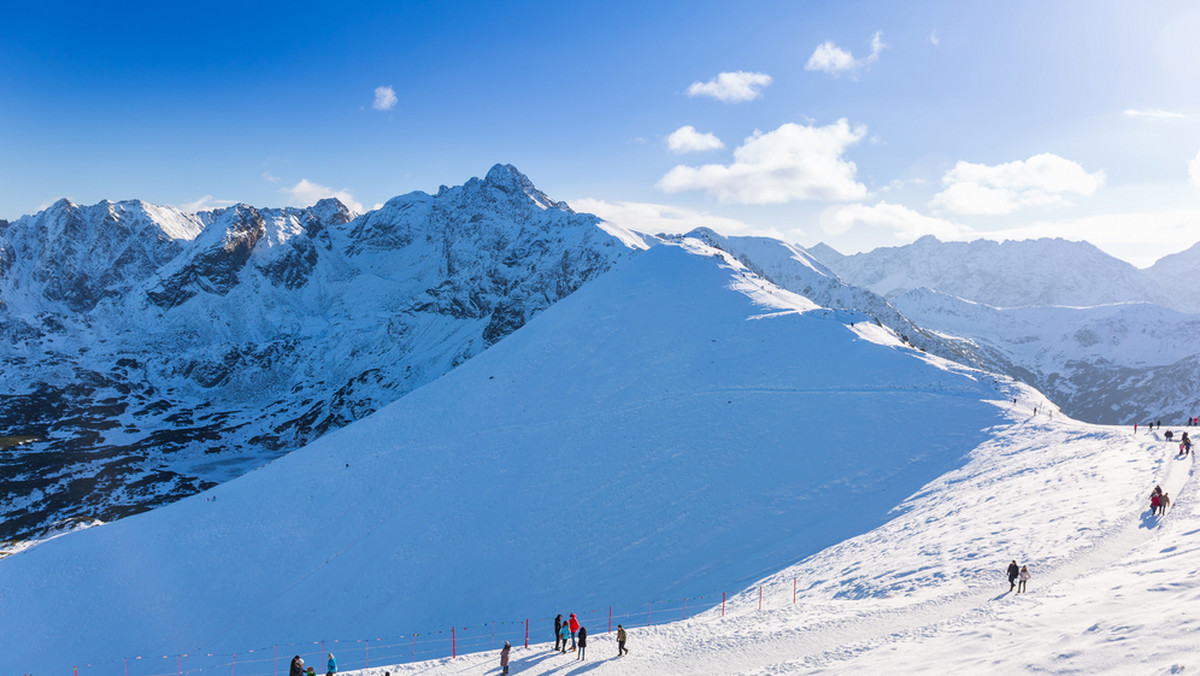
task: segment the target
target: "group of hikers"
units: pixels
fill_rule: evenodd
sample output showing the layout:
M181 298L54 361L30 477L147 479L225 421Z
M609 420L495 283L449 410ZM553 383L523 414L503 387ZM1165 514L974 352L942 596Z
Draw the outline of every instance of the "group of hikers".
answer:
M568 652L568 641L570 644L570 652L578 652L577 660L585 660L588 633L586 627L582 626L574 613L570 613L568 618L565 622L561 613L554 618L555 652L564 654ZM510 643L506 641L500 653L500 663L502 676L507 676L509 667L511 648ZM626 655L629 651L625 646L627 639L627 634L622 625L618 623L616 635L618 647L618 657Z
M1030 579L1030 575L1027 565L1018 566L1014 559L1010 564L1007 570L1007 574L1010 585L1010 593L1015 589L1017 593L1022 593L1026 591L1026 582Z
M1165 515L1166 510L1170 505L1170 500L1168 494L1164 493L1160 486L1156 485L1150 496L1150 500L1152 515Z
M289 676L313 676L315 672L314 668L310 666L306 669L302 658L297 654L291 662ZM336 659L332 653L328 653L326 676L333 676L337 671Z

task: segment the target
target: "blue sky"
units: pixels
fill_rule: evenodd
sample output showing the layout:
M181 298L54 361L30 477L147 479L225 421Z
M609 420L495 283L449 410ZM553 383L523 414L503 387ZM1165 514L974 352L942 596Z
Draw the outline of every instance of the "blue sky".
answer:
M66 196L79 203L136 198L195 209L241 201L261 206L304 205L332 193L367 209L400 193L462 183L498 162L513 163L550 195L629 226L659 232L707 225L727 234L767 234L809 246L823 240L845 252L906 243L925 233L948 239L1060 236L1088 241L1141 266L1200 240L1200 40L1200 8L1189 2L826 3L804 2L609 2L265 3L10 3L0 32L0 217L14 219Z

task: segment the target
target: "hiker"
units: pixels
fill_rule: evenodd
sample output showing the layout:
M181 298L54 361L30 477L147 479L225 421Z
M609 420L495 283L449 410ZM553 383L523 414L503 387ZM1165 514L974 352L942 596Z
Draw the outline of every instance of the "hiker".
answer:
M1157 515L1159 511L1161 504L1161 495L1156 492L1152 494L1150 500L1152 515Z
M1170 504L1170 500L1168 494L1164 492L1160 498L1159 511L1160 509L1160 515L1165 515L1165 513Z
M1019 574L1019 583L1017 593L1022 593L1026 591L1026 584L1030 577L1030 574L1026 565L1022 565Z
M562 645L560 652L565 654L567 652L566 648L567 644L567 640L570 634L569 627L568 623L563 623L560 629L560 636Z
M555 646L554 651L560 651L561 631L563 622L561 614L558 614L554 621Z
M579 660L585 660L585 654L587 631L585 627L580 626L578 632L578 644Z
M289 672L289 676L303 676L305 672L303 660L299 655L295 655L291 663Z
M1169 430L1163 434L1166 441L1171 441L1173 440L1173 432L1172 430Z
M571 613L569 617L569 626L572 645L571 651L576 651L576 633L578 632L580 625L574 613Z
M507 641L505 641L504 646L501 651L500 656L500 663L502 670L502 676L507 676L509 672L509 659L511 648L511 644Z
M629 652L625 646L627 637L622 625L618 624L617 640L618 644L618 657L623 656Z
M1016 587L1016 581L1020 570L1014 559L1010 564L1007 570L1007 575L1010 582L1010 593Z
M327 663L327 676L332 676L336 673L337 669L336 664L336 660L332 653L329 653Z

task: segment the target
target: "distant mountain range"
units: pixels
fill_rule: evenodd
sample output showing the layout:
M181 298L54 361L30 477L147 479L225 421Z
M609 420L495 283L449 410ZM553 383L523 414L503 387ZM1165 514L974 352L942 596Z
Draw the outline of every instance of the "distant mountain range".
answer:
M1088 243L1059 240L941 242L928 235L909 245L844 256L824 244L808 250L848 282L882 294L911 321L952 341L972 355L970 362L1019 378L1040 389L1072 416L1094 422L1118 424L1160 420L1177 425L1200 411L1200 245L1166 257L1143 271L1104 253Z

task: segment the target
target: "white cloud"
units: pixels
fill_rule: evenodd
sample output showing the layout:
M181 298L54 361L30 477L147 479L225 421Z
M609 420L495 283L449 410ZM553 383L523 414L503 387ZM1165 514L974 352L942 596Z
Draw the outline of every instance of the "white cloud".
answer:
M867 187L856 181L856 165L843 157L845 149L865 137L866 128L860 125L852 128L844 118L834 124L822 127L785 123L773 132L756 132L734 151L734 161L731 165L709 164L696 167L681 165L674 167L659 182L657 187L669 193L691 190L703 190L724 202L752 204L783 203L796 200L850 201L863 198Z
M960 239L967 234L968 230L962 226L943 219L926 216L902 205L881 201L875 205L854 204L830 207L821 216L820 222L823 230L832 235L841 235L857 225L880 227L893 231L898 240L911 240L930 234L944 240Z
M374 91L374 101L372 105L375 110L390 110L397 104L398 100L394 90L391 86L379 86Z
M677 154L721 149L725 148L725 144L712 133L699 133L692 125L684 125L668 136L667 142L670 149Z
M1189 179L1192 184L1200 188L1200 153L1198 153L1196 157L1188 162Z
M1066 204L1065 194L1070 193L1089 196L1107 180L1104 171L1088 173L1077 163L1049 153L1043 153L1022 161L1016 161L993 166L960 161L942 177L944 190L936 195L930 203L934 207L953 214L997 215L1010 213L1024 206Z
M882 32L876 32L871 39L871 53L863 59L857 59L849 52L838 47L831 41L826 41L817 47L805 66L805 70L825 72L836 77L847 73L852 77L856 75L858 71L876 62L881 51L888 46L882 40Z
M571 207L578 212L594 214L606 221L631 230L651 234L665 233L680 234L688 232L698 227L708 227L724 235L750 235L767 236L786 239L783 233L773 229L758 227L734 219L672 205L632 202L619 202L613 203L590 198L569 200ZM787 238L794 237L797 233L788 233Z
M278 183L281 179L277 176L275 176L266 171L264 171L261 175L265 180L271 183Z
M762 89L772 83L772 78L764 73L737 71L720 73L717 77L705 83L695 82L690 85L687 91L688 97L708 96L727 103L749 101L759 97Z
M937 33L936 27L932 32L930 38L931 43L935 46L940 46L940 40Z
M236 201L226 200L215 200L212 195L206 195L195 201L178 205L180 210L190 213L194 213L211 210L236 204Z
M1125 109L1122 114L1128 117L1148 119L1178 119L1187 117L1183 114L1167 111L1160 109Z
M283 188L279 191L290 195L292 206L304 207L313 205L319 200L330 197L336 198L356 213L364 213L363 205L355 200L351 192L345 189L337 190L311 182L306 179L301 179L293 188Z

